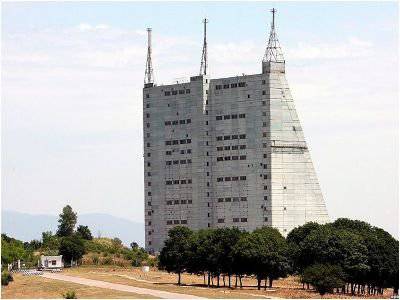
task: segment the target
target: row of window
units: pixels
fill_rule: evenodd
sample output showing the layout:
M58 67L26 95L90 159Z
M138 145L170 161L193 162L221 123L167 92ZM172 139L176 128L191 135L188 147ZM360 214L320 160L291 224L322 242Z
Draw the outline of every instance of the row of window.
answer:
M216 120L226 120L233 119L244 118L247 116L244 114L230 114L232 115L216 116Z
M170 200L166 201L167 206L168 205L172 205L187 204L192 204L192 200Z
M225 89L231 88L244 87L246 86L246 83L244 82L241 82L237 83L233 83L229 84L217 85L215 87L216 90Z
M168 180L166 181L166 185L171 185L175 184L173 185L180 184L192 184L192 179L186 179L188 180L183 179L185 180Z
M173 125L184 124L189 124L191 123L191 119L186 119L181 120L177 120L169 121L165 121L165 126Z
M189 144L191 143L191 139L182 139L180 140L171 140L165 141L165 145L172 145L185 144Z
M217 162L222 161L238 160L238 159L242 160L246 160L246 155L242 155L238 156L233 156L217 157Z
M177 224L187 224L187 220L167 220L166 224L168 225Z
M235 176L231 177L219 177L217 178L217 182L230 181L238 181L238 180L242 181L246 180L246 176Z
M224 198L218 198L218 202L224 202L225 199L225 202L232 202L247 201L247 197L228 197Z
M171 94L174 95L181 94L179 95L184 94L190 94L190 89L183 89L181 90L175 90L169 91L165 91L165 96L170 96Z
M225 219L221 219L223 218L219 219L218 218L218 223L225 223ZM247 222L247 218L240 218L240 222ZM233 222L239 222L239 218L233 218Z
M246 149L246 145L234 145L232 146L221 146L217 147L217 151L230 150Z
M170 161L166 161L166 165L169 166L173 164L173 165L184 164L191 164L192 162L192 160L190 159L184 159L182 160L176 160Z
M239 135L231 135L221 136L217 136L217 141L227 140L242 139L246 139L246 134L241 134Z
M183 149L179 151L181 155L182 154L186 154L184 153L190 154L192 153L191 149ZM166 153L166 155L173 155L171 154L175 151L173 150L167 150Z

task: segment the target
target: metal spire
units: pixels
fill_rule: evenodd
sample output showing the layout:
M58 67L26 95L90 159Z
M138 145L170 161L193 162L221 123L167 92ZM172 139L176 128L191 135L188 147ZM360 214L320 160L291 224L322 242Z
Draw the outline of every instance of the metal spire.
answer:
M151 28L147 28L148 38L148 44L147 57L145 75L144 82L145 84L152 83L153 83L154 78L153 77L153 71L151 55L152 56L151 36L152 29Z
M272 14L272 18L271 29L269 37L268 43L263 60L265 62L269 61L276 62L285 62L280 44L278 40L277 35L275 31L275 13L278 11L274 8L271 10Z
M207 58L208 60L207 47L207 36L206 25L208 22L209 21L205 18L203 21L204 25L204 38L202 56L200 70L200 75L206 75L207 73L208 63Z

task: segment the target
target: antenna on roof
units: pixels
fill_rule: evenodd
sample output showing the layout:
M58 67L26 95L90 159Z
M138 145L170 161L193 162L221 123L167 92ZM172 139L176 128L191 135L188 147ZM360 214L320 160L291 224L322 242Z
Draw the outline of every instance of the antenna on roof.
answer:
M207 61L208 57L207 50L207 34L206 27L208 22L207 18L203 19L204 27L204 38L202 56L200 70L200 75L206 75L207 73L208 62Z
M146 65L145 75L144 82L145 84L152 83L154 79L153 76L152 57L151 59L152 53L151 36L152 30L151 28L147 28L148 42L147 58Z
M269 61L276 62L285 62L281 48L275 30L275 13L278 11L274 8L271 10L272 14L272 20L270 33L268 42L267 46L263 60L265 62Z

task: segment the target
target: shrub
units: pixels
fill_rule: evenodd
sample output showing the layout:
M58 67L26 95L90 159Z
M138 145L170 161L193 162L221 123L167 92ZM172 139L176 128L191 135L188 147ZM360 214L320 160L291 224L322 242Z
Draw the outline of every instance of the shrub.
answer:
M92 260L93 264L94 264L98 265L99 263L99 256L98 255L94 255L92 258Z
M113 264L113 259L110 257L105 257L107 258L103 259L102 264L105 265L109 265Z
M63 298L68 299L77 299L76 292L74 291L67 291L64 295L63 293Z
M332 293L334 288L338 288L343 286L345 284L344 279L344 275L342 269L338 266L326 264L317 264L306 268L303 273L301 278L302 282L311 284L321 295L328 293Z
M13 278L11 274L7 271L2 271L1 276L1 284L2 286L6 286L11 282L13 281Z

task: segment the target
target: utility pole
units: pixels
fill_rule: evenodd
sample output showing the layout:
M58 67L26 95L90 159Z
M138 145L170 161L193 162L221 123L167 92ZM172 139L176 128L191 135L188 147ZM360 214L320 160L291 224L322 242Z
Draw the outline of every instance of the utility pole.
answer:
M152 56L151 58L152 54L151 36L152 30L151 28L147 28L148 42L147 58L146 65L145 75L144 82L145 84L152 83L153 83L154 78L153 77Z
M207 25L208 21L206 18L203 20L204 26L204 38L202 55L200 71L200 75L206 75L207 73L208 64L207 43Z

